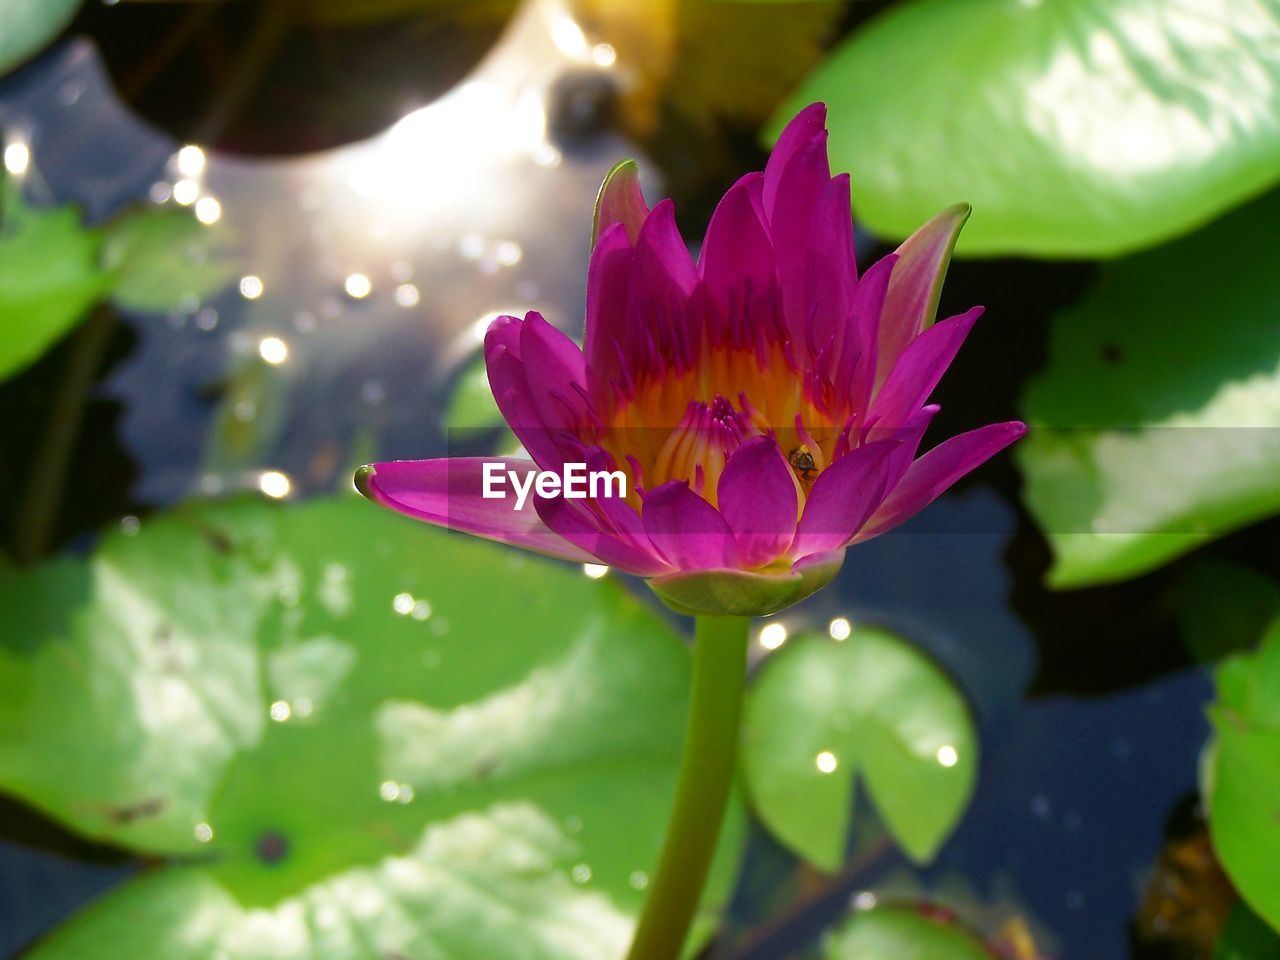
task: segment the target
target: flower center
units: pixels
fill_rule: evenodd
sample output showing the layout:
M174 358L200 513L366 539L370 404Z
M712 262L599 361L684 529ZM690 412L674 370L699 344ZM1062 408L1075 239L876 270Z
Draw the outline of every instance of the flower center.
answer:
M646 377L613 410L598 441L630 475L628 488L638 506L637 488L649 490L671 480L683 480L715 506L716 488L728 458L745 440L764 433L773 436L794 474L801 504L822 470L832 461L840 430L838 425L816 407L807 394L803 377L795 370L782 345L766 345L759 349L723 348L711 350L697 367Z

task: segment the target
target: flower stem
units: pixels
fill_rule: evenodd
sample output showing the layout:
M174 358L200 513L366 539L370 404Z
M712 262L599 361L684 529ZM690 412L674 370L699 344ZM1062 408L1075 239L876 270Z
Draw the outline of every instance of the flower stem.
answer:
M691 702L683 758L674 808L657 870L627 960L675 960L680 956L699 902L719 837L734 778L746 668L749 619L741 617L698 616L696 626Z

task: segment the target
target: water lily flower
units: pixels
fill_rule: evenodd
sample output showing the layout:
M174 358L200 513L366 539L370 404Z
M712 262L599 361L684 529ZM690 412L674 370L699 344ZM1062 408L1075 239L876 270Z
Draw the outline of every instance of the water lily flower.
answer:
M627 474L627 495L582 499L548 495L484 497L484 457L387 462L361 468L357 485L371 499L424 521L575 561L608 565L646 578L669 605L685 613L750 616L771 613L807 596L834 577L848 547L884 533L916 514L965 474L1023 435L1023 423L997 423L955 436L918 456L922 436L938 409L927 400L981 313L980 307L934 324L940 288L967 206L946 209L859 277L855 261L849 179L828 170L824 105L814 104L797 115L782 133L764 171L742 176L716 206L696 263L677 229L671 200L647 207L632 164L618 165L601 190L588 276L584 348L535 313L494 320L484 341L488 376L498 406L529 457L503 461L513 476L563 471L566 462Z

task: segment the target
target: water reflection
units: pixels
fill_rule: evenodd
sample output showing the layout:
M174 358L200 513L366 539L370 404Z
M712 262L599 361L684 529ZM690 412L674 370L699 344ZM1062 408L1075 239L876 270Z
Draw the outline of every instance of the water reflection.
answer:
M429 415L459 365L473 356L492 316L536 307L570 331L580 328L591 211L600 177L615 158L635 152L609 134L558 145L547 121L557 81L567 73L612 72L617 52L587 35L558 1L534 0L523 5L498 43L462 84L367 141L299 158L247 159L172 141L120 105L93 47L75 42L24 73L0 103L7 169L37 169L48 187L43 200L72 200L97 219L134 203L191 205L198 220L236 235L241 278L230 290L175 314L168 325L138 317L139 344L110 378L109 389L126 407L123 435L140 466L137 497L165 503L202 490L234 491L250 484L273 496L340 488L351 464L370 458L444 453L445 432ZM267 367L248 365L242 349L247 340Z

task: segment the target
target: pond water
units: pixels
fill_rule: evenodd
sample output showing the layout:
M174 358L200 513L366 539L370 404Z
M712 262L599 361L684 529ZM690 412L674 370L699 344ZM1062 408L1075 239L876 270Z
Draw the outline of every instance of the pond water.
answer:
M98 221L134 204L190 203L228 241L237 279L223 293L165 316L129 316L108 350L110 369L94 397L59 532L65 543L84 544L96 526L189 497L257 489L300 496L344 488L359 461L443 454L449 444L442 413L451 386L474 356L490 317L534 307L571 332L579 333L592 202L601 176L619 157L639 157L651 197L673 189L685 223L701 230L709 197L762 157L741 122L721 125L717 150L681 156L661 105L650 137L637 137L608 104L628 89L608 36L590 37L554 3L530 3L474 65L447 58L423 84L437 99L406 105L375 129L314 130L315 148L282 155L280 140L307 143L305 124L273 136L247 107L200 151L121 100L101 49L128 65L129 46L98 10L81 19L102 41L70 37L0 85L0 129L31 147L24 188L33 203L73 202ZM789 627L824 626L835 616L896 626L944 664L970 696L981 727L983 756L977 798L933 867L920 871L874 843L880 828L860 811L857 867L830 881L807 875L764 835L755 837L720 955L744 959L799 955L857 897L958 898L1026 920L1045 956L1082 960L1131 958L1130 928L1174 811L1194 790L1211 689L1207 672L1187 664L1163 604L1177 568L1127 586L1056 596L1040 586L1047 550L1018 505L1016 473L1006 457L905 528L853 552L837 584L783 618ZM990 312L942 390L939 434L1014 415L1018 387L1042 362L1045 323L1091 276L1086 266L994 262L954 266L943 308L985 301ZM17 957L34 938L140 867L125 856L87 847L35 816L5 803L0 838L0 957ZM65 357L58 350L1 392L11 455L37 427L19 424L47 401ZM153 112L182 116L171 90ZM1252 542L1235 538L1221 549L1249 552ZM867 254L880 252L874 238L861 236ZM688 172L707 155L709 170Z

